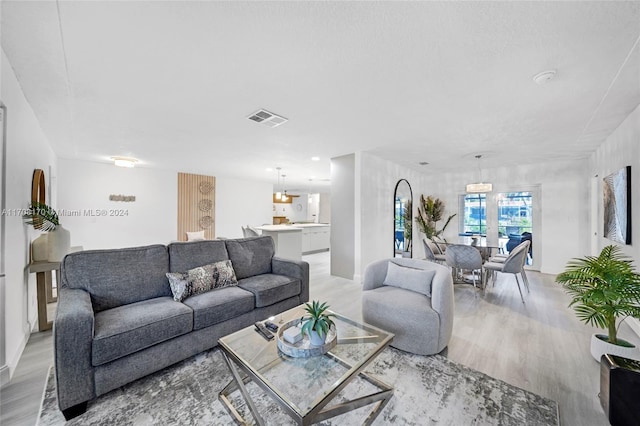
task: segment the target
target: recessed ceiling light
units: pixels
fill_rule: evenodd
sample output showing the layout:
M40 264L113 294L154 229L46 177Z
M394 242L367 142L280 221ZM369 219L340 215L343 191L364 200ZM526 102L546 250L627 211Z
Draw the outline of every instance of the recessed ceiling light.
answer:
M310 159L313 161L319 161L320 159L320 157L316 156L315 156Z
M273 168L266 168L265 170L268 172L272 172L273 170Z
M556 74L556 70L546 70L548 71L544 71L537 74L532 78L535 83L539 85L545 84L545 83L554 78Z
M130 157L115 156L110 158L113 160L115 166L122 167L133 168L138 161L137 159Z

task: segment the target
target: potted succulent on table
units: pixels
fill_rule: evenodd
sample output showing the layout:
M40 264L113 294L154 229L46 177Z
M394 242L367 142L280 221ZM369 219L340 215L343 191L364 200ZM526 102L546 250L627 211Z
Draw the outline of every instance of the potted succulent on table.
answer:
M327 335L330 329L335 324L330 318L336 316L332 313L325 313L329 306L325 303L321 303L317 301L312 301L312 304L306 303L305 311L310 315L302 317L302 325L301 332L308 335L312 346L320 346L324 344Z
M637 359L637 352L634 345L617 337L618 326L627 316L640 317L640 275L634 269L632 265L633 260L623 255L618 246L609 245L602 250L599 256L588 256L582 259L575 259L569 262L564 272L557 276L556 281L561 284L572 298L570 305L576 312L578 318L587 324L606 329L608 334L593 334L591 341L591 354L599 362L602 355L607 353L633 359Z

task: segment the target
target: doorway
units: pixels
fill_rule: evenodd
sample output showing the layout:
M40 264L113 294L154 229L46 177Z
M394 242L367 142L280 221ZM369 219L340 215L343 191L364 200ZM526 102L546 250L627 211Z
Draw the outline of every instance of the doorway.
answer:
M464 194L460 196L460 236L479 235L486 239L486 244L490 246L499 247L502 252L506 254L523 241L530 240L531 244L526 264L529 269L539 270L541 249L540 244L541 215L540 208L540 186L530 186L515 188L505 188L489 193Z

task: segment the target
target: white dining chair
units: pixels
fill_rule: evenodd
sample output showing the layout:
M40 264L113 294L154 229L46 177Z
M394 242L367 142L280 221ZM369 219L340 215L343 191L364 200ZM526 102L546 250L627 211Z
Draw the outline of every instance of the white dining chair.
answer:
M489 262L500 263L504 263L509 256L518 252L522 250L528 253L530 245L530 240L525 240L513 249L510 254L497 254L489 259ZM522 272L521 273L527 292L530 292L529 288L529 284L528 277L523 266ZM525 265L526 263L526 254L525 255Z
M522 302L525 303L518 278L518 274L521 275L527 290L529 293L528 281L524 272L524 265L528 251L529 240L525 242L513 249L504 262L494 262L490 261L485 263L484 266L485 275L487 275L491 272L493 284L495 286L496 277L495 276L497 272L514 274ZM484 278L486 283L488 279L488 276Z
M478 272L478 276L483 289L485 286L482 257L479 251L474 247L468 245L454 244L448 246L445 255L447 265L451 266L455 275L458 271L462 271L466 270L471 271L471 274L474 287L476 287L476 271Z

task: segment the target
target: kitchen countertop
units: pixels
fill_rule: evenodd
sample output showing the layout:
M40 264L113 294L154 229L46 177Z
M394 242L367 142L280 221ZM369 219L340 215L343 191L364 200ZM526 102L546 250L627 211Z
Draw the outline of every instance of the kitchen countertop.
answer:
M255 229L266 231L285 232L291 232L300 231L305 228L309 228L328 227L331 225L329 224L305 223L303 224L292 224L266 225L255 227Z

